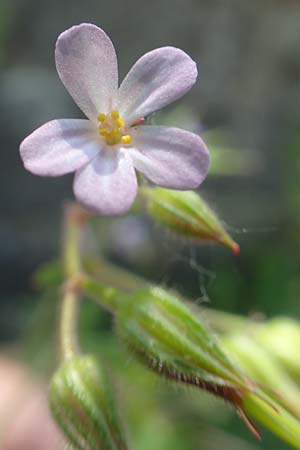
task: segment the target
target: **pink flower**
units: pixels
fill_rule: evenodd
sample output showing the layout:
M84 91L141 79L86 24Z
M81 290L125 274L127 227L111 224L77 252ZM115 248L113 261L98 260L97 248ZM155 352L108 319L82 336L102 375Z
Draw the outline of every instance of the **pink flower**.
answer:
M205 145L199 136L178 128L159 126L141 125L144 117L174 101L185 94L197 80L197 66L188 55L181 50L173 47L162 47L147 53L138 60L118 88L118 68L115 50L111 41L104 31L92 24L82 24L71 28L60 35L57 41L55 55L57 71L64 85L88 119L62 119L50 121L36 130L23 141L20 147L21 156L25 166L32 173L42 176L59 176L75 171L74 186L74 193L79 202L89 210L100 215L120 215L128 211L135 199L138 187L135 170L141 172L152 182L163 187L183 190L196 188L206 177L209 165L209 156Z

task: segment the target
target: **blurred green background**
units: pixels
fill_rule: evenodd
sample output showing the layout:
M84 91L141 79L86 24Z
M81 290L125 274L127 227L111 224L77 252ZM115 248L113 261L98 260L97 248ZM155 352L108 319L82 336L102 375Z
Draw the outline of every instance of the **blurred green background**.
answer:
M58 34L73 24L89 21L100 26L110 35L117 49L121 79L140 55L156 47L170 45L184 49L198 63L199 79L192 91L176 105L156 114L151 120L160 123L167 123L201 132L211 148L213 159L211 174L199 190L228 226L229 231L241 246L241 255L237 259L227 249L211 245L196 246L167 236L146 218L135 215L112 221L104 219L91 238L90 247L94 253L102 251L109 259L150 279L176 288L185 295L214 308L243 314L259 312L269 317L282 314L300 318L300 155L300 3L296 0L222 0L124 0L105 1L97 0L0 0L0 128L1 150L0 286L1 290L0 336L4 349L30 346L28 360L50 373L54 366L53 349L53 330L57 294L51 291L43 301L31 282L31 275L40 264L57 256L60 251L61 214L64 200L72 198L72 176L50 179L34 177L23 169L18 150L20 141L36 127L53 118L82 117L57 76L54 61L54 45ZM85 306L82 330L88 348L96 350L105 343L105 352L116 369L123 393L136 449L254 449L258 446L239 421L213 400L201 394L185 393L166 387L137 367L117 349L106 317L92 306ZM267 433L262 448L282 449L286 447ZM42 316L49 326L37 326Z

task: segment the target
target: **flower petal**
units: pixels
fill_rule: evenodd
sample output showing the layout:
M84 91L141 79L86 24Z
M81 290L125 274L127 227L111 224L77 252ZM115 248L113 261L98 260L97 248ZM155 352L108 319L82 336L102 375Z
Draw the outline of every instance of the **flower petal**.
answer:
M62 119L48 122L36 130L21 142L20 152L25 168L36 175L45 176L60 176L75 171L84 165L98 153L101 149L101 141L97 136L95 130L90 121L81 119Z
M120 113L128 125L133 123L140 118L145 116L161 108L183 96L192 86L195 82L197 77L197 68L195 62L184 52L178 48L170 47L163 47L149 52L140 58L131 69L121 85L119 91L119 107Z
M105 113L114 108L114 104L118 86L118 71L116 53L113 45L110 39L103 30L92 24L83 24L73 27L62 33L57 40L55 54L57 71L64 85L75 101L88 118L95 121L99 113Z
M145 175L151 181L163 187L186 190L196 188L205 178L207 174L209 166L209 153L203 141L198 135L181 129L161 126L138 126L132 130L133 147L130 152L134 167Z
M83 168L76 172L74 183L74 192L79 202L89 210L99 215L108 216L122 215L128 211L135 199L137 192L137 181L135 172L127 150L121 151L111 148L99 155Z

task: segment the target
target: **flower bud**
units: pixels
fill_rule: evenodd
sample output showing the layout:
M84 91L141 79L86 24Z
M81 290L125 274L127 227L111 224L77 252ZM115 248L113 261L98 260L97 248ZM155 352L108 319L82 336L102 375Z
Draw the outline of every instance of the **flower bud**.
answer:
M126 450L127 446L124 439L113 395L112 389L106 374L97 362L94 357L88 356L77 357L64 363L57 371L53 377L50 388L50 404L53 416L72 446L77 449L84 450Z
M154 188L144 187L141 191L142 195L146 198L146 208L148 213L153 220L167 229L187 238L198 240L212 241L226 245L232 250L234 254L238 255L240 250L239 247L225 230L217 216L200 196L200 195L192 191L179 191L160 188Z
M300 360L299 356L300 342L300 322L289 318L281 317L272 320L261 326L256 334L256 338L260 345L261 345L281 363L289 372L293 376L298 380L300 379Z
M254 381L259 383L268 393L277 402L293 414L300 419L300 389L286 371L269 352L254 340L246 336L237 334L224 338L223 343L225 347L241 366L245 373L251 377Z
M242 390L251 390L253 386L232 362L220 346L215 336L188 307L175 296L160 288L150 287L135 292L128 300L123 302L116 315L116 324L117 332L121 339L138 358L144 364L159 374L171 380L192 385L206 390L234 404L238 402L238 398Z
M159 288L152 288L136 291L131 298L119 303L119 308L116 314L116 325L118 334L133 354L145 365L168 380L202 389L224 400L233 406L248 428L257 439L261 439L259 431L249 416L250 415L257 419L287 442L294 442L300 436L300 429L294 433L295 424L297 420L294 415L283 408L280 412L285 421L281 424L276 401L272 400L268 394L240 370L227 355L213 334L201 321L200 317L194 313L184 304L173 295Z
M154 287L147 287L137 290L132 294L127 294L114 290L108 291L106 287L87 276L83 284L86 292L114 313L116 330L120 338L127 346L130 351L146 366L168 380L202 389L230 403L256 438L260 439L260 434L250 417L254 417L282 439L299 449L300 435L299 419L286 409L281 407L275 392L271 392L277 400L270 397L270 389L258 385L242 372L228 356L212 332L202 323L200 314L191 309L174 295L160 288ZM258 359L258 365L262 362ZM234 356L233 351L230 356Z

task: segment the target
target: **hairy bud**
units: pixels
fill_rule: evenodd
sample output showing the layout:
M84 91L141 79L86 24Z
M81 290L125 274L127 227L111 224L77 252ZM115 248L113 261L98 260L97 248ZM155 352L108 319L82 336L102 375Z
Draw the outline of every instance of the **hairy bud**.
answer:
M280 400L281 393L275 392L263 383L259 385L250 379L246 370L246 375L232 360L238 353L228 346L230 357L225 349L210 330L202 321L200 311L183 303L179 298L163 289L149 286L138 290L131 294L122 293L116 290L110 290L93 279L86 277L83 284L86 292L114 313L117 333L128 348L141 362L160 376L183 385L189 385L206 391L224 400L232 405L256 438L260 440L260 433L250 417L254 418L264 425L286 442L298 449L300 440L299 418L291 412L292 408L288 408L281 406L286 404ZM263 366L264 362L257 352L258 357L253 356L253 363Z
M175 296L160 288L152 287L136 291L129 300L123 302L116 315L116 324L117 332L121 339L140 361L159 375L171 380L182 384L191 385L204 390L232 404L243 418L253 432L254 428L243 410L242 399L245 392L251 392L255 390L254 384L244 376L222 349L215 336L188 307Z
M97 362L93 356L84 356L82 357L77 357L63 364L54 375L50 387L50 404L53 416L74 449L83 450L127 450L117 411L111 386L106 374Z
M299 381L300 377L300 360L299 356L300 342L300 322L286 317L281 317L272 320L262 325L256 334L256 338L260 345L261 345L280 362L281 365L286 368L295 379Z
M174 232L179 235L196 240L212 241L226 245L232 250L234 254L238 255L240 250L238 244L234 242L221 223L217 216L203 199L196 193L192 191L179 191L160 188L152 188L146 187L142 189L142 194L146 199L146 208L148 213L153 220L169 230Z
M300 419L300 390L298 385L293 380L286 371L270 353L261 345L249 337L244 335L237 334L225 338L223 342L225 347L235 358L246 373L267 390L270 396L277 402L293 414Z

